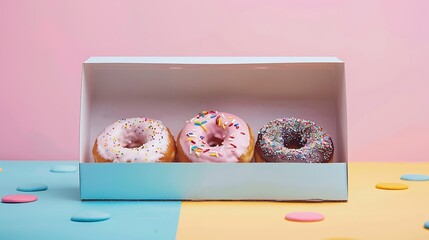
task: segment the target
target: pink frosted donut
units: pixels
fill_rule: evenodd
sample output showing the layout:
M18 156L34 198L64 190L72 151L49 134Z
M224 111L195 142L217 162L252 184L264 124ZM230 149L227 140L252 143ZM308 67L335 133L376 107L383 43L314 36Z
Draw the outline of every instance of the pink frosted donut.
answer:
M104 129L95 142L92 152L94 157L95 162L171 162L175 160L176 150L174 139L168 128L163 125L160 121L147 118L130 118L119 120Z
M227 163L248 162L252 161L254 150L254 138L251 129L243 120L232 114L214 111L205 111L188 121L187 120L177 139L177 148L178 160L181 162L210 162Z

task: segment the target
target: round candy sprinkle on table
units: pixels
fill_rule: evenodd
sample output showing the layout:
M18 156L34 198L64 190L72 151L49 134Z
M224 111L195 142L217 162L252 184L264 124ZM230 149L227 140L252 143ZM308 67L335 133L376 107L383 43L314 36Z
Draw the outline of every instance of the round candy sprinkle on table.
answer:
M29 184L19 185L17 188L18 191L27 192L44 191L48 189L48 186L44 184L36 183L34 184Z
M417 174L405 174L400 177L401 180L414 181L429 181L429 175Z
M75 214L71 217L71 220L77 222L95 222L104 221L110 219L110 215L107 213L98 211L88 210L87 211L83 211Z
M376 188L386 190L403 190L408 189L408 185L400 183L378 183L376 186Z
M4 171L3 170L0 166L0 172Z
M59 165L54 167L49 171L56 173L70 173L75 172L77 171L77 167L72 165Z
M37 196L32 195L20 194L16 194L14 195L9 195L2 197L2 202L5 203L26 203L35 201L38 199Z
M429 221L427 221L424 223L424 227L427 229L429 229Z
M285 219L289 221L302 222L315 222L324 220L324 215L314 212L290 212L292 213L288 213L285 217Z

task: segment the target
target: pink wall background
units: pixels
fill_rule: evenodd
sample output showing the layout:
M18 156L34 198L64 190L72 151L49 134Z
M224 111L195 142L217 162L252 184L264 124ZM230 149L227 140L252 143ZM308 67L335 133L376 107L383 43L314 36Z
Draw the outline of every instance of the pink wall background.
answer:
M429 49L429 1L365 1L323 0L313 1L285 0L256 1L248 0L233 1L227 0L208 1L200 0L168 1L40 1L1 0L0 8L0 159L70 160L79 158L79 114L81 63L91 56L337 56L346 62L350 161L428 161L429 135L429 80L427 76Z

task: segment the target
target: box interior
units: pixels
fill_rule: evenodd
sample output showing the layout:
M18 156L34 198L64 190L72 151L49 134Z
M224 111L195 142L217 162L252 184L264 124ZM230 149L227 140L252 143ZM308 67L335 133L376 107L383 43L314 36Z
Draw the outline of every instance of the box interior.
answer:
M265 124L271 120L282 117L296 117L314 121L323 128L332 137L335 149L334 162L347 162L346 121L344 68L343 62L333 62L317 63L309 62L287 63L207 64L151 63L92 63L88 61L84 66L82 87L81 138L81 163L93 162L91 150L95 140L105 127L122 118L139 117L147 117L160 120L171 129L172 134L176 137L186 121L204 110L215 110L232 113L240 117L248 123L255 134Z

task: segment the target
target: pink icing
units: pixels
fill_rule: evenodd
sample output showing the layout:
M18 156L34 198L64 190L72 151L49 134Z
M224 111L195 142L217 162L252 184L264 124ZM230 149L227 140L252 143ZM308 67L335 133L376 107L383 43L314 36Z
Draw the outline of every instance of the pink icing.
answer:
M245 153L249 146L250 140L250 135L248 126L243 120L232 114L214 111L204 111L187 122L182 130L179 140L186 156L193 162L224 162L233 163L238 162L240 157Z

